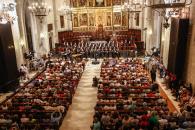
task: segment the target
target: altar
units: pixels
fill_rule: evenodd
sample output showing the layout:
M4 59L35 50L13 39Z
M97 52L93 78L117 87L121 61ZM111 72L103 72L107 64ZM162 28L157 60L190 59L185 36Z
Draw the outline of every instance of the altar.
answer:
M118 6L122 6L124 1L122 0L76 0L71 0L72 13L73 31L83 32L88 31L94 31L98 29L100 24L101 25L105 31L122 30L128 30L128 12L126 11L120 11L122 10L118 8Z

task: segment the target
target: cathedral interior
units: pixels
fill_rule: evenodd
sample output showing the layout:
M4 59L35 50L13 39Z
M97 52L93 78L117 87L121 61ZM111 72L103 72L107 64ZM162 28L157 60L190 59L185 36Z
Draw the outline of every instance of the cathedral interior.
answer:
M0 0L0 130L116 130L174 130L179 129L191 130L195 129L195 56L195 24L195 0Z

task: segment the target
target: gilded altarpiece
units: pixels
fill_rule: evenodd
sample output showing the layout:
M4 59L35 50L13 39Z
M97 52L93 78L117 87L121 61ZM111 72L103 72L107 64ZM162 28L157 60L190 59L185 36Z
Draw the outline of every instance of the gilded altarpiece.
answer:
M73 31L96 31L100 25L101 26L102 26L105 31L120 30L128 30L128 12L124 12L120 11L115 12L113 9L115 5L122 5L122 4L124 0L71 0L72 12Z

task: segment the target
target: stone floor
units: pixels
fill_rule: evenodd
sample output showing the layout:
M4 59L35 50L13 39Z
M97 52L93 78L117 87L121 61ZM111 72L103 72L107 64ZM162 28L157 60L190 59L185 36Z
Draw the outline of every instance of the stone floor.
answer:
M162 78L161 80L158 76L157 81L159 85L159 90L162 97L167 100L167 104L169 109L171 112L175 112L176 111L180 113L180 111L179 102L175 100L177 99L172 95L172 94L170 89L167 89L166 84L163 83Z
M94 106L96 105L97 97L97 88L92 87L92 85L93 77L95 76L99 77L100 71L100 66L101 64L96 65L92 65L91 62L92 61L89 61L86 66L86 68L82 76L75 94L73 98L72 105L70 106L68 111L64 119L60 128L60 130L90 130L90 125L92 125L94 112Z

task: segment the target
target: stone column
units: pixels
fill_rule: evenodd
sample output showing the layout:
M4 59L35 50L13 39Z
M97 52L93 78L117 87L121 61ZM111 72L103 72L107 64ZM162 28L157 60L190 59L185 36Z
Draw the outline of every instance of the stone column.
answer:
M56 8L57 0L52 0L53 5L53 9L54 21L54 43L58 43L59 42L58 35L58 23L57 25L58 21L58 17L56 16L58 16L57 9Z
M168 65L168 60L169 52L170 38L170 34L171 28L172 27L166 28L162 27L162 31L161 44L161 56L163 59L163 63L166 68ZM171 24L170 20L169 19L169 23L171 27ZM162 18L162 23L160 24L163 24L164 23Z
M67 30L72 30L72 14L70 13L66 14L65 17L66 18L65 22L67 26L64 28ZM68 6L70 7L71 5L70 4L70 0L66 0Z
M27 6L27 1L23 0L16 0L17 4L16 9L18 17L18 23L19 29L20 39L23 45L23 54L24 52L28 53L29 52L27 39L26 32L25 26L26 28L25 21L25 11L26 7L24 6Z
M25 41L21 38L21 34L24 34L19 32L21 32L19 26L20 20L20 16L21 16L19 13L18 17L16 11L17 13L18 9L21 5L22 4L18 4L15 9L13 13L16 17L16 18L13 24L11 24L12 33L14 42L16 56L17 62L17 67L19 68L21 64L22 64L26 63L24 61L23 52L24 54L23 49L25 47L26 47ZM15 2L15 0L10 0L10 2Z
M146 50L150 55L151 53L151 49L153 46L153 12L151 8L148 7L144 9L145 11L145 21L144 19L145 23L144 21L144 27L147 28L146 35Z

